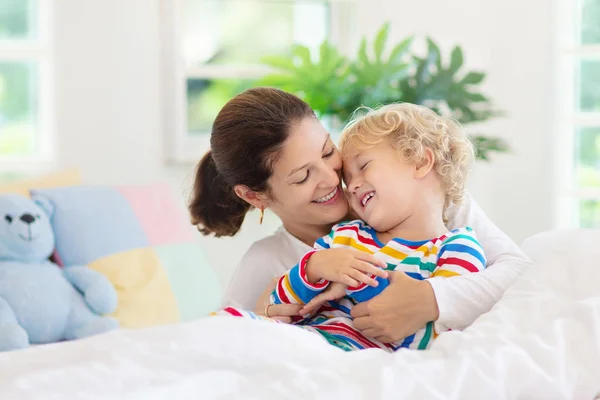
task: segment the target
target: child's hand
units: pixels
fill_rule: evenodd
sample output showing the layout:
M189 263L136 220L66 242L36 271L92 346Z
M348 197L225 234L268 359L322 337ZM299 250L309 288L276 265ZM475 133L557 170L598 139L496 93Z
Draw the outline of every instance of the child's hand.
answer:
M377 281L370 276L375 276L384 278L388 278L388 273L384 270L387 266L385 262L365 252L349 248L335 248L315 252L309 259L306 266L306 271L307 277L310 282L314 283L322 279L334 282L342 283L350 287L356 287L363 283L374 287L377 286Z
M339 299L343 298L346 294L347 285L340 283L331 283L326 290L316 296L300 310L300 314L303 315L311 314L313 311L317 310L325 303L329 301L339 300Z

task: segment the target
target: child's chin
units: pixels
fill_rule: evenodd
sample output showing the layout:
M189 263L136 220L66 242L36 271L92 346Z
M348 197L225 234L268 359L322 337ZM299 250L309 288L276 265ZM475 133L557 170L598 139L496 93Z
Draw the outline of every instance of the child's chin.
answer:
M376 226L378 225L377 222L372 219L363 218L363 222L364 221L370 226L376 230L377 230Z

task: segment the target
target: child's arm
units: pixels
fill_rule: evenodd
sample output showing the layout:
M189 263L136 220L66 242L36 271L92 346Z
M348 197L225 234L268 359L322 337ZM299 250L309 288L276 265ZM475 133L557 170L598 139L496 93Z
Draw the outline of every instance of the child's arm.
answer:
M358 302L364 302L369 300L381 293L389 284L389 279L380 277L375 277L378 284L377 286L372 286L364 284L364 283L356 287L348 287L346 291L347 295L352 298Z
M336 225L328 235L316 241L313 251L307 253L297 265L280 278L271 298L272 304L306 304L329 287L330 282L337 282L351 286L368 285L373 285L377 276L387 279L387 272L382 269L386 264L368 253L351 248L338 248L332 249L331 245L334 240L337 226ZM319 256L315 255L319 251Z
M329 235L323 237L317 240L312 251L308 252L301 260L300 263L297 264L279 279L275 288L271 295L271 304L306 304L315 296L327 288L329 282L323 280L314 284L309 282L306 270L306 266L310 257L317 251L326 249L330 249L331 242L334 234L333 228Z
M484 251L471 228L465 228L459 230L453 235L444 240L438 252L438 259L436 267L430 277L450 277L479 272L485 269L486 265L486 260Z
M469 228L465 228L457 231L456 233L444 240L438 254L438 261L431 277L441 276L442 277L450 277L475 272L479 272L485 268L486 262L483 249L477 240L473 231ZM357 287L349 287L346 294L358 302L368 301L379 294L389 285L389 280L377 277L378 287L362 284Z

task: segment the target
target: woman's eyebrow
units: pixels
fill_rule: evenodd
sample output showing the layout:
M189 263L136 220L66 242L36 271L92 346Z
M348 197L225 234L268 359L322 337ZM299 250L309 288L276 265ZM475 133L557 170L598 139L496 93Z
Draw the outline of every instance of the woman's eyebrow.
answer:
M288 177L292 176L293 175L303 169L309 166L309 163L307 163L300 167L294 169L289 173Z
M331 135L330 137L330 134L328 134L326 139L323 145L322 150L323 152L325 148L330 139Z
M310 163L307 163L302 166L294 169L288 174L288 178L289 177L293 175L303 169L309 166ZM328 134L326 139L323 145L322 150L323 152L325 148L330 139L330 134Z

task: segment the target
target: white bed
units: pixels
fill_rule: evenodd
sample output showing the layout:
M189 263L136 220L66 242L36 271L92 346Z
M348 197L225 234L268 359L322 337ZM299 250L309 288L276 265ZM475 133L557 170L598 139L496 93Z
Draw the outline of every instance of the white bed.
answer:
M593 399L600 391L600 231L575 230L544 233L530 238L523 246L536 264L504 297L491 312L481 317L466 331L443 334L428 352L402 351L392 355L373 350L349 353L331 347L312 334L291 326L231 318L208 318L192 323L135 331L123 330L85 340L38 347L18 352L0 354L0 399L210 399L217 398L282 399L379 399Z

